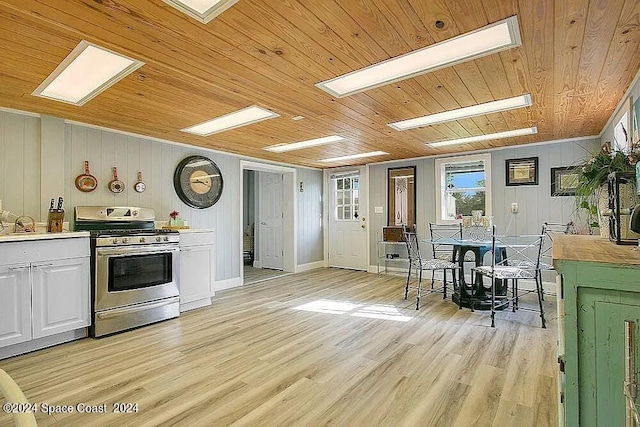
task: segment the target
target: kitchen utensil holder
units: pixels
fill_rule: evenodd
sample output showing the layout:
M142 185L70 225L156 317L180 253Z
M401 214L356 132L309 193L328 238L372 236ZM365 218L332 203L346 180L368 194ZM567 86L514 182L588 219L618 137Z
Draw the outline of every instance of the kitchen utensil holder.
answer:
M56 233L63 231L63 223L65 214L64 210L56 210L48 212L47 227L47 232Z
M19 216L14 223L14 232L35 232L36 230L35 221L33 217L27 216ZM25 224L24 221L29 219L30 224Z

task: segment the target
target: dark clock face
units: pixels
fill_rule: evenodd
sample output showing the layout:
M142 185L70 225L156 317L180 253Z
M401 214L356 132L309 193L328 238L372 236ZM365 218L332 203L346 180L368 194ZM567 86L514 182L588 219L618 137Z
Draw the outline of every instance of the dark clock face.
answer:
M203 156L191 156L182 160L176 168L174 175L174 186L177 194L184 203L199 210L213 206L219 199L222 193L223 187L223 179L220 171L216 164L211 160Z

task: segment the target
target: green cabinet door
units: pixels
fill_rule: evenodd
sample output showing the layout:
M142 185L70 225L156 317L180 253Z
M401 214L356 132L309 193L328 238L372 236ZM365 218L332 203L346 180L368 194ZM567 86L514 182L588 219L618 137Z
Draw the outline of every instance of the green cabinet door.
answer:
M623 393L623 384L625 372L625 321L631 321L635 323L635 336L640 338L640 297L636 294L619 292L620 302L595 301L595 352L596 362L597 426L625 426L625 399ZM637 357L640 353L640 346L636 337L635 347L636 361L636 370L640 369L640 362Z

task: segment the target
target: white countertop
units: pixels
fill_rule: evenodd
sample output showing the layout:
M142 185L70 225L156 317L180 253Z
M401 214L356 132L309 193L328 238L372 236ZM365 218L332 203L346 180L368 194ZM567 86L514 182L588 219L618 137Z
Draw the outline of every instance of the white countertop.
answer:
M62 232L58 233L36 232L24 233L26 232L18 233L0 233L0 243L5 242L17 242L21 241L44 240L57 239L90 237L90 233L86 230L81 232Z

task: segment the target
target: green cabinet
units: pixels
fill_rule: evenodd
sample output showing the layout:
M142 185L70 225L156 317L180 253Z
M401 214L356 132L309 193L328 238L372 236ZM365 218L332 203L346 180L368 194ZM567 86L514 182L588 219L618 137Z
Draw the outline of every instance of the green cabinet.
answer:
M589 236L564 236L556 245L565 246L554 250L554 264L561 277L559 295L560 327L559 346L561 363L560 388L564 394L560 408L564 407L564 421L560 412L560 422L568 426L625 426L626 413L623 386L625 378L625 321L634 322L635 336L640 337L640 252ZM637 359L640 354L640 338L634 343ZM636 379L640 360L636 360ZM564 317L561 311L564 304ZM603 250L602 256L597 255Z

